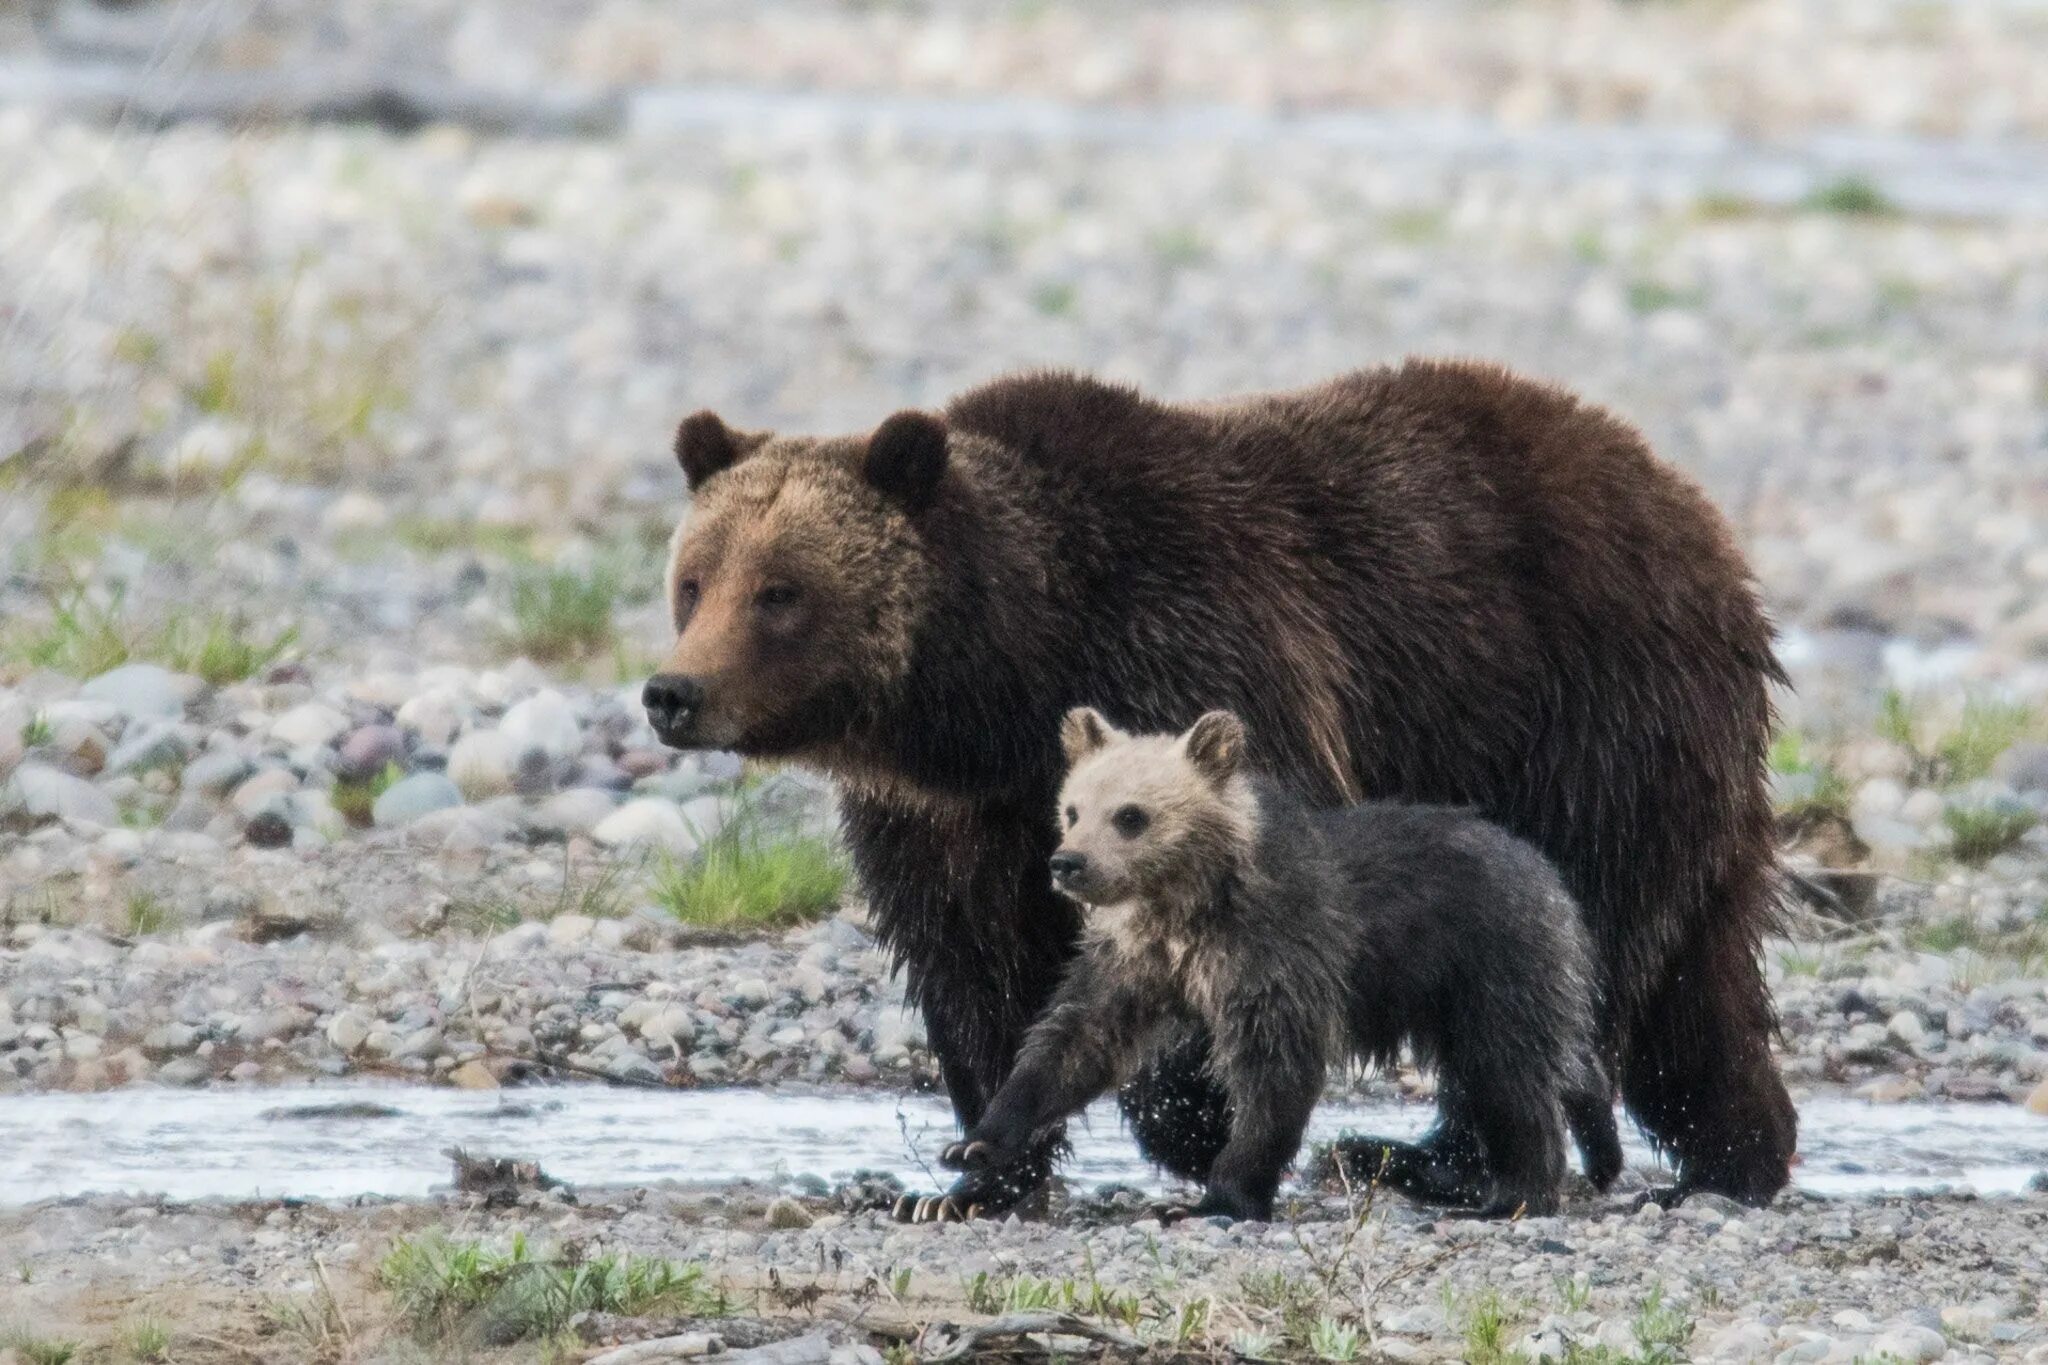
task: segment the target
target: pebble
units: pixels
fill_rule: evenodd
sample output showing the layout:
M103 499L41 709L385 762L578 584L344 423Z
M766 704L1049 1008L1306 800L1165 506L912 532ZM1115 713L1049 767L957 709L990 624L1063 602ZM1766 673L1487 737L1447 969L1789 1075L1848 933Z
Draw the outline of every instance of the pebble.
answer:
M34 762L21 762L0 790L0 817L12 809L33 820L61 820L103 827L119 825L119 812L113 800L91 782L58 769Z
M677 856L686 856L699 846L698 836L675 803L659 798L638 798L628 802L596 824L590 833L601 843L613 847L643 846L663 850Z
M461 805L463 800L462 791L443 773L423 772L411 775L394 784L374 801L372 813L374 825L386 828L405 825L433 812Z
M182 717L187 701L198 690L198 680L175 674L156 664L132 663L117 667L90 680L79 688L78 695L83 700L105 702L130 721L174 720Z
M331 743L348 730L348 717L335 708L322 704L309 702L293 708L280 715L271 725L271 737L293 749L322 747Z
M458 739L448 753L447 774L469 800L482 800L512 792L522 750L512 738L497 730L473 730Z

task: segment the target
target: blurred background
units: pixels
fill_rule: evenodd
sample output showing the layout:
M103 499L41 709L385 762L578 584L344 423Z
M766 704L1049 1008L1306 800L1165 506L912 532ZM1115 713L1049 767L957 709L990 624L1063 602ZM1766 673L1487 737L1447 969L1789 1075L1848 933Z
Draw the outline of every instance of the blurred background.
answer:
M238 1088L364 1076L492 1087L527 1074L641 1085L930 1084L922 1031L859 923L818 783L660 751L637 709L638 684L668 645L661 562L685 493L667 447L679 415L710 406L738 425L849 432L1015 367L1072 366L1187 399L1292 385L1414 353L1492 357L1613 406L1712 493L1750 553L1794 679L1772 763L1788 856L1818 888L1766 952L1800 1097L2048 1101L2048 6L2026 0L1499 0L1495 3L710 0L13 0L0 14L0 1090L41 1095L143 1082ZM23 1175L19 1196L112 1177L53 1165ZM141 1142L129 1183L166 1179Z

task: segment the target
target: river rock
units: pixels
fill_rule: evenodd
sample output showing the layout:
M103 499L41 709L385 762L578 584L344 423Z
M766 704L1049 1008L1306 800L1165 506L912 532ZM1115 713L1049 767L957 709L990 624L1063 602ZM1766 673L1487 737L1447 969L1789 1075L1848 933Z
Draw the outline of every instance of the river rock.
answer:
M272 738L292 749L324 747L339 738L348 729L348 717L332 707L316 702L308 702L290 709L273 721L270 732Z
M529 824L536 829L555 834L580 834L590 832L617 809L617 803L609 792L587 787L579 787L558 793L544 801L529 816Z
M813 1215L796 1199L786 1196L781 1196L771 1201L765 1212L765 1220L769 1228L779 1230L798 1230L811 1227L814 1221Z
M1947 1350L1947 1340L1941 1332L1918 1324L1906 1323L1889 1328L1872 1339L1868 1348L1868 1356L1881 1359L1888 1358L1911 1365L1919 1365L1939 1359Z
M189 752L189 743L174 722L154 722L131 727L129 732L106 759L106 770L114 774L172 766L182 762Z
M698 847L698 839L680 809L672 802L660 798L644 797L628 802L596 825L591 832L598 841L610 847L644 846L664 850L678 856L686 856Z
M2048 793L2048 742L2024 740L2011 745L1993 763L1992 775L2018 793Z
M448 755L447 774L469 800L481 800L512 792L521 752L517 743L499 730L474 730L465 734L455 742Z
M226 749L210 749L187 764L180 775L180 789L216 797L224 797L249 775L252 764L244 754Z
M382 772L390 763L402 763L405 755L405 737L403 731L393 725L373 724L360 727L349 734L338 747L336 770L337 776L358 781L367 780Z
M168 720L182 717L188 698L198 690L198 680L149 663L133 663L120 666L90 680L79 689L78 697L107 703L128 720Z
M437 748L447 746L454 738L469 710L450 692L436 690L413 698L400 707L396 714L396 723L418 735L423 743Z
M422 772L402 779L377 798L372 809L373 822L379 827L387 828L406 825L431 812L458 806L464 802L461 790L444 773Z
M542 691L515 704L507 710L499 726L499 733L515 746L515 756L537 750L551 760L561 761L575 757L582 749L582 734L575 708L561 693L550 689Z
M273 767L258 772L245 780L234 790L229 803L244 816L251 816L280 803L298 788L298 780L288 769Z
M32 820L58 820L102 827L118 825L121 819L115 801L89 781L44 764L25 762L18 765L4 788L0 788L0 817L12 810Z

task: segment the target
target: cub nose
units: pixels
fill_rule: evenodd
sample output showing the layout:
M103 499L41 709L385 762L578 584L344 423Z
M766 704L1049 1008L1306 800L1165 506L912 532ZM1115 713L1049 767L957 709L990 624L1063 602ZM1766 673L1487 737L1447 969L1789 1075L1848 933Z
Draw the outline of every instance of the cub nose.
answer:
M1050 870L1055 881L1066 881L1081 874L1087 868L1087 857L1081 853L1062 850L1052 855L1049 861Z
M703 686L693 678L676 674L658 674L651 678L644 687L642 701L650 722L656 731L665 736L684 729L702 704L704 696Z

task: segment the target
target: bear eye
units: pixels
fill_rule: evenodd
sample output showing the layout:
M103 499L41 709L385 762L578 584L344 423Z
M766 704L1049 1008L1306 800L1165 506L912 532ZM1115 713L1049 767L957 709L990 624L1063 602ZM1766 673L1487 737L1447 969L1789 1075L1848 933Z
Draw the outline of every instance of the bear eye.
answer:
M694 607L700 596L701 590L699 582L694 579L685 579L678 585L678 594L679 600Z
M1076 807L1070 805L1065 808L1064 814L1066 824L1070 827L1076 824L1078 820L1078 813Z
M792 605L798 600L799 594L798 589L789 584L772 584L761 589L756 598L758 605L768 608L780 608Z
M1126 838L1135 838L1148 827L1151 818L1145 811L1134 805L1126 805L1116 811L1112 817L1112 823L1119 834Z

